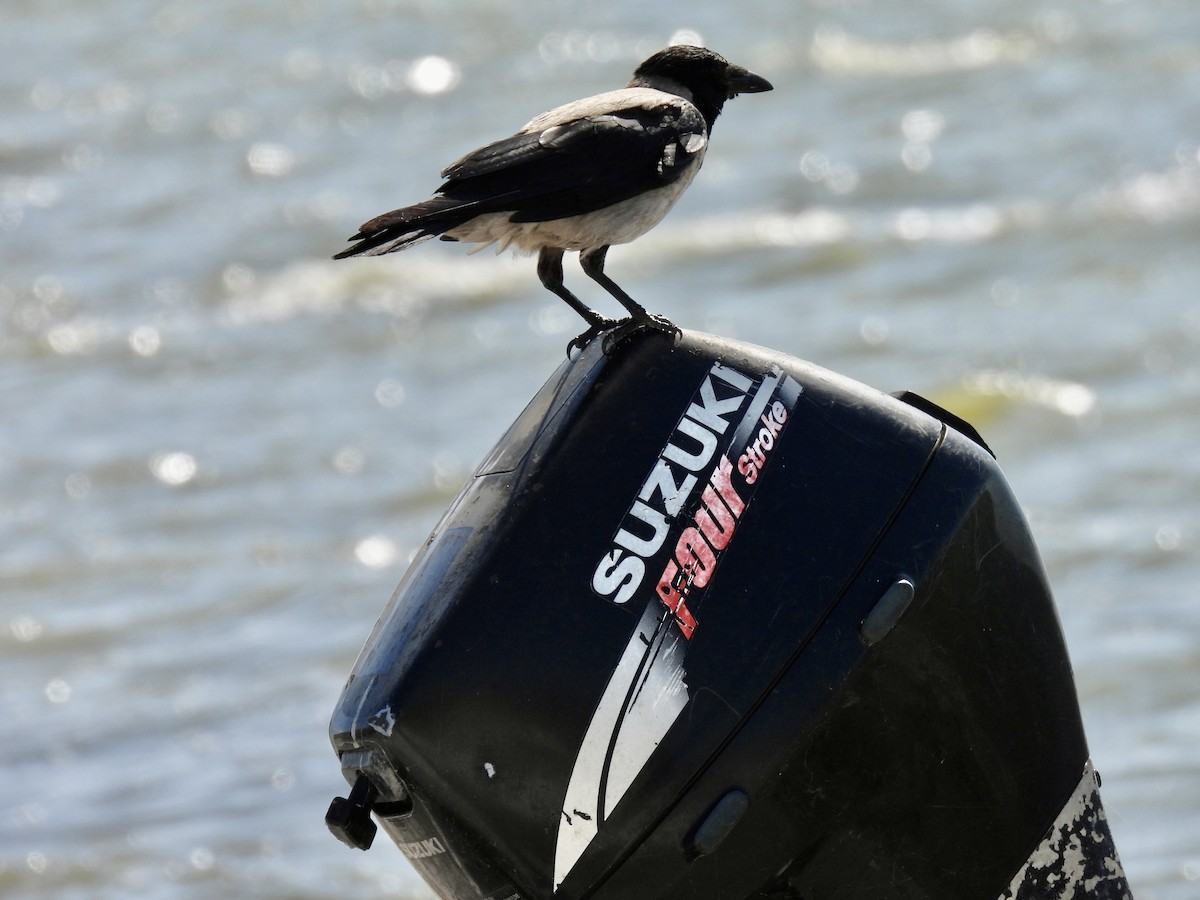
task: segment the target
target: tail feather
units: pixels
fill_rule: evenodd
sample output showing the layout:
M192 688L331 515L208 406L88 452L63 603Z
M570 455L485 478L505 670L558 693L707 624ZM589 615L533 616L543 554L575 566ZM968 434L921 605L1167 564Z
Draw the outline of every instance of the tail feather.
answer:
M439 196L411 206L387 212L364 223L350 239L354 246L335 255L334 259L363 255L380 255L401 250L457 227L477 214L476 204Z

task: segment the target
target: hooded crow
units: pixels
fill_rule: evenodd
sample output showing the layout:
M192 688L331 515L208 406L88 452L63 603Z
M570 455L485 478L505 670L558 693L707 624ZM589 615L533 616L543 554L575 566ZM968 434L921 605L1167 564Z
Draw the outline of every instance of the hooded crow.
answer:
M740 94L772 90L770 82L704 48L676 44L658 52L639 65L627 87L561 105L534 118L513 135L473 151L442 170L443 184L429 200L380 215L364 224L349 240L356 243L333 258L383 254L401 250L433 237L476 244L474 251L495 243L499 249L538 254L537 272L543 285L567 303L591 326L574 342L580 344L614 323L583 303L564 286L562 261L565 251L579 251L581 268L626 308L633 323L673 331L668 320L650 314L603 272L609 246L632 241L657 224L680 197L701 166L714 122L728 99Z

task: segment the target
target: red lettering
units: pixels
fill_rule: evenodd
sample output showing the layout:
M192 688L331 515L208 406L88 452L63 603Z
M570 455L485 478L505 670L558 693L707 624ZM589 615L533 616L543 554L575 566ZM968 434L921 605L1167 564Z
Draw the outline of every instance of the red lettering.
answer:
M697 510L695 521L701 532L715 551L722 551L728 544L733 535L736 519L718 494L711 486L706 486L701 498L703 506Z
M758 470L749 451L740 457L738 464L738 469L745 478L748 485L753 485L757 479Z
M689 527L683 531L676 546L675 557L681 567L688 575L690 584L702 588L706 586L717 561L713 550L697 528Z
M763 414L760 419L766 430L761 433L765 436L769 431L773 443L773 439L777 436L782 429L782 419L777 418L775 409L773 408L770 414Z
M723 454L718 460L702 493L691 526L683 530L675 546L674 558L667 562L656 588L660 600L671 613L685 638L690 640L698 624L687 606L686 600L693 587L704 589L711 578L721 553L729 546L746 503L732 483L733 462ZM787 417L787 410L778 401L759 418L762 426L753 443L746 447L737 464L738 471L744 476L747 484L754 484L781 432Z
M698 624L686 605L684 596L690 588L690 580L687 574L681 571L674 560L668 562L656 588L660 599L674 617L685 639L690 640Z
M760 448L762 452L768 452L773 448L775 439L774 433L768 428L762 428L754 445L755 448Z
M722 456L709 481L724 501L735 517L739 517L744 509L744 503L731 484L732 465L728 457Z

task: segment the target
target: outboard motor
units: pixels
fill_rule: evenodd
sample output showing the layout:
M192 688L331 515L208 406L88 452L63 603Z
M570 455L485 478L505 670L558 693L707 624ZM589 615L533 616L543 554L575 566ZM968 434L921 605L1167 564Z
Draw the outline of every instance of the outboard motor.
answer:
M326 822L345 843L367 849L379 823L440 897L462 900L577 898L990 900L1012 898L1129 896L1090 765L1070 665L1047 581L1023 516L990 452L970 426L914 395L892 397L783 354L703 334L640 332L618 342L598 339L560 366L467 483L414 561L370 636L336 707L330 733L351 793L334 801Z

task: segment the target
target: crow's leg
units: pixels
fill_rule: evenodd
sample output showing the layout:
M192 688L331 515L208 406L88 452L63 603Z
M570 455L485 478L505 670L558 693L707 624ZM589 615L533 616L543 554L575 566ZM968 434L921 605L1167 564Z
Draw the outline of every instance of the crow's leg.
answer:
M598 330L613 324L613 320L607 319L594 310L588 307L564 286L563 261L564 250L545 246L539 253L537 265L538 276L544 286L573 308L593 329Z
M628 310L633 321L642 326L677 334L680 329L664 317L648 313L645 308L636 302L603 271L606 256L609 246L603 246L598 248L582 251L580 255L580 264L586 274L599 284Z
M580 255L580 264L586 274L600 285L626 308L633 317L641 318L649 315L643 306L635 301L608 276L603 272L608 245L582 251Z
M616 320L605 317L588 307L564 286L562 258L565 253L562 249L543 247L539 253L537 268L538 274L543 286L570 305L589 325L586 330L569 342L567 352L570 357L572 350L581 350L594 338L604 331L616 324Z

